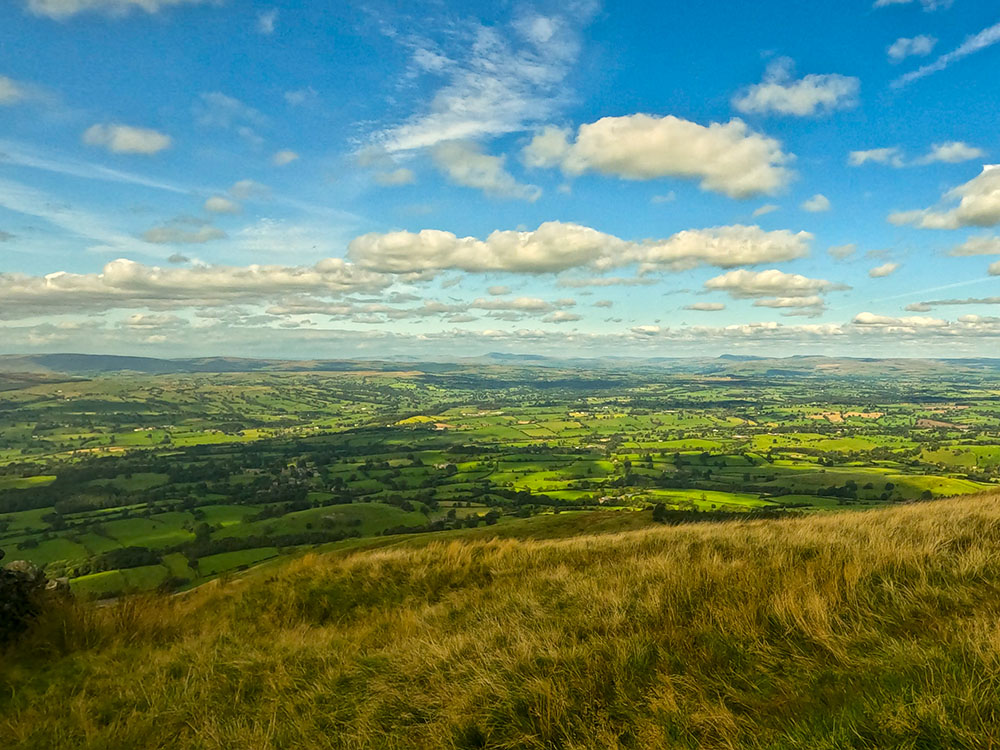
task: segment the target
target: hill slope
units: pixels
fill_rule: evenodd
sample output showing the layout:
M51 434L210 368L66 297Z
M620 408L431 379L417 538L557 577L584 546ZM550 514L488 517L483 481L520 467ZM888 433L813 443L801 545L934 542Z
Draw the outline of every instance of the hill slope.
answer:
M49 613L30 642L0 666L0 733L17 747L324 748L890 748L989 747L1000 739L1000 495L969 497L869 512L820 515L790 520L665 528L556 540L481 540L303 558L280 569L170 599L132 599L107 608L69 607Z

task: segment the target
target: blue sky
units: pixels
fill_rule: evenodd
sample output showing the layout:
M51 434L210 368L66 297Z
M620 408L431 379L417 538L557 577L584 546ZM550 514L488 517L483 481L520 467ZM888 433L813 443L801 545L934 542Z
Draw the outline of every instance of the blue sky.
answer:
M1000 334L1000 173L1000 129L1000 7L980 0L647 3L249 2L198 0L10 0L0 10L0 352L79 351L179 356L216 354L273 357L456 356L505 351L569 355L687 356L719 353L992 356Z

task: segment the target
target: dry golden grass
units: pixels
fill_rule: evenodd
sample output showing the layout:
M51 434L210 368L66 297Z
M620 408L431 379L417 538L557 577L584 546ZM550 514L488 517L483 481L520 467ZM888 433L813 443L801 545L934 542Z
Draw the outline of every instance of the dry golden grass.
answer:
M0 672L0 737L5 748L567 748L1000 748L1000 497L992 494L862 513L829 514L783 521L677 527L549 541L466 541L299 559L269 576L207 588L187 597L130 599L111 607L70 606L50 612L18 654L8 654Z

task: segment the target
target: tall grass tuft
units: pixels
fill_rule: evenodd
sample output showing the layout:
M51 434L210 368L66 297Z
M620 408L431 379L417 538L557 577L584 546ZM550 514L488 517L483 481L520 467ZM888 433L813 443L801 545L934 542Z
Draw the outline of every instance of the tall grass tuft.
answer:
M5 747L52 748L602 748L1000 748L1000 496L984 495L868 512L821 515L779 521L694 525L545 541L479 540L304 557L272 572L174 597L131 598L107 607L68 603L46 613L31 635L0 665L0 735Z

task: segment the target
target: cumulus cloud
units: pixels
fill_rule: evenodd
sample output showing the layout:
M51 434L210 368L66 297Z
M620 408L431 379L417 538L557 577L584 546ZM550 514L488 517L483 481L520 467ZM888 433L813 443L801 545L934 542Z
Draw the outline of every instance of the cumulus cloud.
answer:
M986 165L978 176L968 182L953 189L943 196L943 200L960 201L954 208L944 210L926 209L891 213L888 220L893 224L902 225L910 224L921 228L940 229L954 229L970 226L990 227L1000 223L1000 165Z
M871 268L868 273L869 277L874 278L884 278L896 272L899 268L900 264L893 262L890 262Z
M398 168L390 171L379 172L375 174L375 181L379 184L385 186L400 186L412 184L417 180L414 172L407 168Z
M272 163L277 166L284 166L293 162L300 158L299 154L291 150L285 149L275 153L272 158Z
M981 158L986 155L983 150L960 141L953 141L933 145L929 153L916 161L920 164L929 164L938 162L952 164Z
M893 81L892 85L897 88L905 86L915 81L945 69L955 62L1000 42L1000 22L969 37L958 47L954 50L941 56L933 62L908 73Z
M806 211L814 213L821 212L825 212L831 210L831 203L827 197L822 194L816 194L802 203L801 208Z
M685 306L684 309L693 311L710 312L715 312L724 310L726 307L724 303L698 302Z
M1000 236L984 236L970 237L964 242L950 249L948 254L955 257L1000 254Z
M761 83L751 86L733 99L735 109L745 113L764 114L772 113L795 116L813 116L827 114L837 110L857 106L860 87L860 79L836 74L808 75L800 79L794 79L794 62L788 58L780 58L773 61L768 67Z
M848 163L852 166L861 166L870 162L889 165L897 167L901 167L905 165L905 161L901 152L898 146L865 150L859 150L850 152L848 159Z
M724 291L734 298L742 299L751 298L809 297L835 290L849 289L849 287L826 280L809 278L802 275L786 273L776 269L755 272L745 269L739 269L707 280L703 286L709 291Z
M127 308L172 309L240 304L303 293L333 295L375 291L385 288L390 283L385 277L360 270L338 258L329 258L307 267L255 265L241 267L219 266L195 266L188 268L160 268L122 259L109 262L98 274L78 274L58 272L42 276L0 273L0 297L5 301L0 310L0 317L10 319L40 314L73 313Z
M988 269L988 273L993 276L1000 276L1000 260L989 265Z
M209 3L216 0L27 0L27 8L32 14L59 20L63 20L84 12L100 12L110 16L124 16L134 10L141 10L153 15L162 9L180 5Z
M484 240L471 237L460 238L449 232L426 230L416 233L402 231L385 234L371 233L357 238L349 245L348 256L362 267L382 272L407 273L448 270L475 272L501 271L539 273L552 273L583 267L601 271L636 263L644 270L681 270L707 265L725 268L790 260L808 255L812 235L806 232L793 233L786 230L767 232L756 226L733 226L683 231L663 240L627 241L581 225L547 221L533 231L495 231Z
M103 147L114 153L153 155L166 149L171 145L172 140L169 136L154 130L117 124L94 124L83 133L82 140L87 145Z
M578 314L569 312L563 310L559 310L543 318L543 322L558 323L574 322L582 319L582 316Z
M437 144L430 153L437 168L456 184L481 190L488 196L500 198L520 199L533 202L540 196L541 190L536 186L519 183L505 168L505 157L485 154L477 144L464 141L450 141Z
M242 207L239 203L222 196L211 196L205 202L203 207L208 212L220 214L237 214L242 211Z
M852 322L853 325L864 328L880 328L891 332L896 331L911 331L932 328L944 328L948 326L948 321L940 319L923 316L893 317L875 314L868 312L862 312L855 316Z
M642 271L657 269L682 270L704 265L726 268L744 265L756 265L791 260L807 256L813 235L807 232L794 233L787 230L765 231L757 226L736 225L707 229L681 231L665 240L649 240L634 247L626 257L638 259Z
M511 289L509 286L501 285L493 285L495 286L490 286L487 290L488 293L493 296L501 296L506 295L511 293Z
M706 126L669 115L662 117L644 114L635 115L603 118L593 123L581 125L571 143L571 132L549 126L537 133L522 153L525 163L532 167L561 167L566 174L574 176L592 172L633 180L646 180L670 177L700 180L701 188L741 199L778 192L794 175L787 166L794 157L783 152L779 141L752 131L742 120L734 119L727 123L714 123Z
M910 56L926 56L932 52L938 40L934 37L927 35L921 35L911 38L899 38L888 48L887 53L890 61L897 63Z

